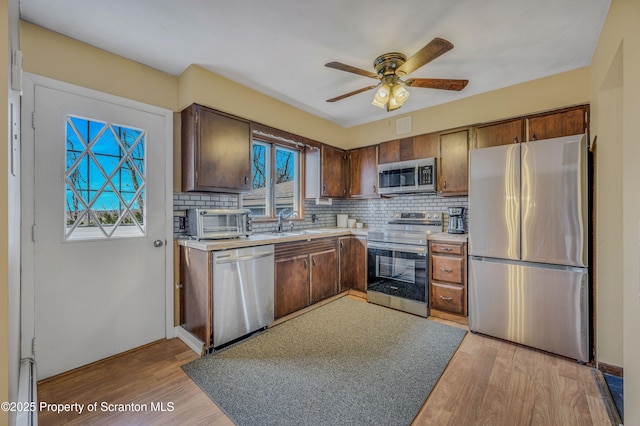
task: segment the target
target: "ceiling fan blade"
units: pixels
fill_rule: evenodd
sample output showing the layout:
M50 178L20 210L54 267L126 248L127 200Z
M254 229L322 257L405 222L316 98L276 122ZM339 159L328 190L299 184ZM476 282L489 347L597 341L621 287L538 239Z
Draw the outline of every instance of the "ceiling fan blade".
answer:
M351 92L347 93L337 97L326 100L326 102L334 102L360 93L374 88L378 86L376 85L372 85L374 86L370 86Z
M406 85L411 87L430 88L435 89L448 90L459 91L465 88L468 83L468 80L444 79L437 79L418 78L414 79L409 79L405 81Z
M402 65L397 69L396 74L401 75L406 75L414 71L438 57L450 50L454 48L453 44L446 40L441 38L435 38L411 57Z
M324 65L327 67L332 68L360 75L367 77L378 79L379 78L377 74L355 67L337 62L330 62Z

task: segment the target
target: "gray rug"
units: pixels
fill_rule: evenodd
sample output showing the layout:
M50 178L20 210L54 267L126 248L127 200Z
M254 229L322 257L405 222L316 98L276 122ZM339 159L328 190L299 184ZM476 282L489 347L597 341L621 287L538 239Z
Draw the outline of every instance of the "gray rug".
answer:
M183 369L237 425L407 425L411 423L465 335L466 331L380 306L361 302L344 297L215 353L184 365Z

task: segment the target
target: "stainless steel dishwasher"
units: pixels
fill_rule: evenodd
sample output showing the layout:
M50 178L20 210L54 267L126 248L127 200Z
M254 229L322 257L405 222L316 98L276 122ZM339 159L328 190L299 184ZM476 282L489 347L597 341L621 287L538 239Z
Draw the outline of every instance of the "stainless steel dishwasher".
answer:
M252 247L214 252L213 273L213 347L215 348L267 326L274 321L274 245Z

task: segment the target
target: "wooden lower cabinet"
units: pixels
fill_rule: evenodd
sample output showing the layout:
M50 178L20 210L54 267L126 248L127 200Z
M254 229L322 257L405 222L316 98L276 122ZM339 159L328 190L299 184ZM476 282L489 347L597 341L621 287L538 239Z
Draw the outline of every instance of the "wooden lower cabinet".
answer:
M366 237L362 236L347 236L339 238L340 287L339 292L351 289L366 293L367 265L367 252Z
M430 259L429 264L429 299L430 315L462 323L468 323L467 314L467 244L462 242L430 241L429 246Z
M299 241L277 244L275 246L275 270L274 305L275 319L280 318L319 301L337 294L339 274L338 269L338 238L320 238L306 241Z
M276 298L274 304L275 314L275 318L278 318L303 308L309 304L310 294L308 263L309 265L308 254L299 256L276 259L275 264L275 285L274 292Z
M310 269L310 282L311 304L312 304L337 294L338 288L338 270L337 266L338 262L337 256L337 252L334 245L333 249L309 255L311 268Z

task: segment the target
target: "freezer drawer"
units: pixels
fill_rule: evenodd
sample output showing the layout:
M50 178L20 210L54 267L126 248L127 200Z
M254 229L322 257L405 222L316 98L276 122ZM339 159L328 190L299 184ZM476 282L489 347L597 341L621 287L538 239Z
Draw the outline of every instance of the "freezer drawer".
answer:
M469 257L469 326L470 330L529 346L560 355L584 361L590 361L589 339L588 274L586 268L564 267L556 267L547 265Z

